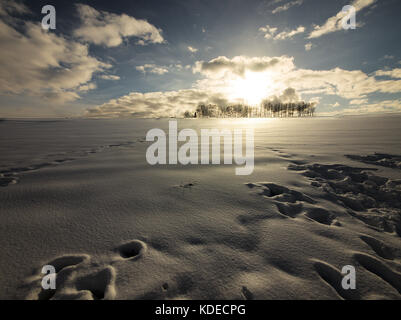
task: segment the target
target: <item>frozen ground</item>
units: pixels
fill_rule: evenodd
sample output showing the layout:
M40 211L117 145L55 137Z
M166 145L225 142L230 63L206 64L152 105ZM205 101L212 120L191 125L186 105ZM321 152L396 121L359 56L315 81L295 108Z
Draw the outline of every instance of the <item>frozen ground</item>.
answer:
M251 299L399 299L401 294L401 115L384 117L360 117L258 120L179 120L179 128L244 128L251 125L255 130L255 170L251 176L235 176L233 166L150 166L145 162L146 132L153 127L167 129L168 120L112 120L0 121L0 298L7 299ZM56 290L51 292L40 289L40 268L46 264L54 265L58 273ZM357 290L342 290L340 269L346 265L354 265L357 273Z

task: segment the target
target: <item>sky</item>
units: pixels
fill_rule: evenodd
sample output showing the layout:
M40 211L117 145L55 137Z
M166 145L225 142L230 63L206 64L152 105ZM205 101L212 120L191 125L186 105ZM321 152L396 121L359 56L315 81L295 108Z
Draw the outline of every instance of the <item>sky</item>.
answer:
M123 0L69 1L16 1L0 0L0 117L10 118L99 117L154 117L181 116L186 111L193 111L200 102L221 105L240 102L255 106L265 99L286 102L304 101L315 102L317 114L324 115L401 112L401 21L401 1L397 0L219 0L127 1ZM56 29L43 30L41 22L43 18L42 7L49 4L56 8ZM352 5L356 12L356 29L343 30L342 23L345 14L341 9L346 5Z

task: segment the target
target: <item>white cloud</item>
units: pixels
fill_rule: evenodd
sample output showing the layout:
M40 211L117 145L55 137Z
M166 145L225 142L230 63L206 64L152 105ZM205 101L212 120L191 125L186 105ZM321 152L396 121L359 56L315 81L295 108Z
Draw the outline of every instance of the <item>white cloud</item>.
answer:
M98 45L104 45L108 47L115 47L120 45L125 38L132 37L138 38L137 44L144 45L148 43L163 43L164 40L161 34L161 30L156 27L145 20L135 18L125 14L119 15L107 12L97 10L87 5L79 4L78 3L77 8L82 24L79 28L74 31L75 36L85 41Z
M199 50L191 46L189 46L187 47L188 51L190 51L191 53L195 53Z
M291 1L283 5L278 7L273 10L272 11L273 14L279 13L280 12L285 11L289 9L294 6L299 5L297 6L302 5L303 1L304 0L294 0L296 1Z
M401 100L387 100L375 103L367 104L360 106L349 108L344 109L337 111L321 113L321 115L329 116L338 115L356 115L376 113L388 113L401 112Z
M145 74L148 73L157 74L162 75L168 72L168 70L166 67L158 66L154 64L147 64L139 66L138 67L137 65L136 70L140 71Z
M133 92L128 95L120 97L119 99L114 99L104 104L94 108L87 109L86 116L91 117L141 117L145 118L154 117L160 117L181 116L187 110L194 110L199 103L208 103L223 104L227 102L221 94L194 89L162 92L153 92L145 93Z
M390 93L394 93L401 92L401 80L377 80L374 76L369 76L360 70L356 70L350 71L339 68L328 70L318 70L298 69L289 74L285 75L285 82L291 83L295 82L294 87L306 93L316 93L318 92L324 94L337 95L347 99L358 99L365 98L367 94L370 94L375 92Z
M112 100L105 104L89 111L88 115L97 116L148 116L153 117L182 115L185 110L193 110L199 102L222 104L230 102L238 102L253 103L252 99L259 101L265 98L277 97L277 98L290 101L300 99L313 95L313 101L318 101L325 96L339 97L350 100L350 104L377 110L381 108L376 104L369 103L368 95L378 92L383 93L401 93L401 80L396 79L388 80L379 80L375 74L369 75L360 70L346 70L339 68L323 70L300 69L295 66L293 57L284 56L276 57L256 57L238 56L231 58L221 56L208 61L197 61L193 68L193 72L201 74L203 78L195 82L192 89L163 92L151 92L144 94L135 92L116 100ZM390 111L391 107L386 101L385 109ZM335 103L332 107L338 107Z
M366 104L368 103L368 99L353 99L355 100L351 100L350 103L352 105L357 105Z
M276 27L272 27L268 25L267 25L263 27L258 28L260 29L258 30L266 35L263 36L267 39L268 39L272 38L277 31L278 29Z
M112 66L104 63L89 55L87 46L77 42L69 40L53 32L43 31L39 23L26 22L7 16L12 23L7 24L0 20L0 42L2 46L0 53L0 94L6 94L21 95L25 94L50 99L59 102L71 101L79 98L79 93L94 88L94 84L89 84L95 72L100 72ZM17 12L25 12L17 6ZM19 24L18 30L11 26Z
M310 51L312 48L313 44L310 42L306 44L305 45L305 51Z
M112 81L120 80L120 77L115 75L101 75L100 78L104 80L114 80Z
M269 39L280 40L284 40L292 37L298 34L305 32L305 28L303 26L299 26L299 27L293 30L291 30L283 31L277 34L277 30L279 30L275 27L271 27L268 25L265 26L258 29L263 33L264 33L264 38Z
M78 87L77 90L80 92L86 92L90 90L96 89L97 87L98 86L94 83L86 83L88 84L84 84Z
M274 37L275 40L282 40L286 39L291 38L296 35L305 32L305 28L303 26L299 26L298 28L293 30L287 31L285 31L281 32Z
M308 39L317 38L323 36L323 35L342 30L342 19L348 14L340 10L336 15L331 17L321 26L317 25L315 26L313 31L309 35ZM376 0L355 0L350 4L355 7L356 13L370 6L376 2Z
M387 76L392 78L401 79L401 68L395 68L397 69L387 70L379 70L375 72L375 75L378 76Z
M257 72L262 72L268 70L272 70L287 71L294 67L292 58L286 56L278 57L257 57L237 56L231 59L224 56L220 56L207 62L203 61L197 61L193 70L196 74L198 72L210 77L218 77L225 76L226 72L230 72L243 77L246 71Z
M240 56L229 59L223 56L211 60L207 62L197 61L193 70L202 74L207 78L200 80L196 83L197 87L206 90L215 90L232 96L233 84L235 90L241 90L235 84L242 81L250 78L252 82L251 86L257 86L264 95L278 95L287 88L293 88L301 95L331 95L351 100L366 99L368 95L376 92L385 93L401 93L401 80L381 80L360 70L346 70L339 68L324 70L316 70L296 68L293 58L285 56L277 57L250 57ZM391 71L393 76L398 75L398 70Z

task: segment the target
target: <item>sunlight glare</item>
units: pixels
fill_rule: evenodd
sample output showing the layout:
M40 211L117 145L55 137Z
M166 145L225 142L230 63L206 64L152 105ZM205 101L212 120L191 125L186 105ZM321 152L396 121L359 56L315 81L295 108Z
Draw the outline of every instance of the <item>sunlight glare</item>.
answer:
M258 105L262 100L268 96L271 91L271 82L265 74L258 73L252 72L247 72L244 77L239 77L236 79L231 81L230 87L230 98L235 99L243 100L244 103L252 105Z

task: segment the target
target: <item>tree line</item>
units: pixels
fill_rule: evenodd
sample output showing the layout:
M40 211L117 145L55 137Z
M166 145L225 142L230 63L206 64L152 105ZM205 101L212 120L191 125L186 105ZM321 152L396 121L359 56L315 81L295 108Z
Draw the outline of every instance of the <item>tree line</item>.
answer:
M220 106L213 104L199 104L196 109L195 112L185 111L184 116L186 118L202 118L206 117L215 118L257 118L280 117L309 117L314 116L316 103L312 102L304 102L304 101L284 103L279 101L265 100L258 107L250 106L241 103L224 106Z

